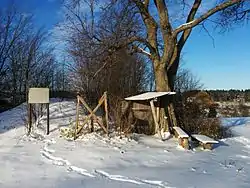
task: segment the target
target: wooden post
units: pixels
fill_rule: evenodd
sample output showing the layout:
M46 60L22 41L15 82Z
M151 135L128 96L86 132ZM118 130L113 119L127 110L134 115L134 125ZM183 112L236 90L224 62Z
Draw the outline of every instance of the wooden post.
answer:
M159 124L160 116L160 103L159 99L157 99L157 103L156 112L156 119Z
M103 93L105 94L104 106L105 110L105 115L106 123L107 135L109 135L109 129L108 114L108 105L107 96L107 92Z
M79 99L79 95L77 95L77 102L76 115L76 119L75 132L74 139L76 139L77 135L78 125L79 127L78 123L79 125L79 104L80 100Z
M46 104L47 110L47 133L45 134L49 135L50 130L49 121L49 103Z
M158 131L158 133L162 140L163 140L162 136L159 129L159 125L157 121L156 110L155 111L154 101L152 100L150 100L150 104L151 108L154 121L156 127L155 128L155 133L157 133Z
M32 104L28 103L28 133L26 134L30 135L32 126Z
M94 117L92 115L90 119L91 120L90 127L90 132L94 132Z
M155 110L154 101L152 100L151 99L150 104L152 113L155 125L155 132L158 132L159 126L157 120L156 111Z

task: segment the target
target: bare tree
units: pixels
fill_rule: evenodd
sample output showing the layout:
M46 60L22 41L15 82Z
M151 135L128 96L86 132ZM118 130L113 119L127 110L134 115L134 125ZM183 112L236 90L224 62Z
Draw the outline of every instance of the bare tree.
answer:
M7 61L8 59L9 53L18 40L24 33L27 27L29 27L30 21L32 17L30 16L25 15L18 12L14 5L10 5L7 10L1 10L0 19L0 79L2 84L0 85L4 85L2 82L6 80L6 77L8 69Z
M0 89L5 92L8 92L12 97L12 103L17 104L25 100L25 93L27 93L29 86L33 86L50 87L52 82L53 75L56 70L55 63L55 59L53 53L53 49L45 43L47 39L44 30L35 28L33 24L33 16L28 14L24 14L18 11L12 3L9 8L6 10L1 11L0 20L0 59Z
M60 28L65 32L64 39L67 38L68 51L74 62L73 70L76 89L89 92L87 96L95 96L92 94L96 94L100 95L105 89L116 95L118 94L117 91L120 91L120 96L133 92L141 90L145 82L143 77L145 73L146 67L142 58L138 55L133 55L129 53L126 45L124 46L120 45L125 40L131 36L135 31L136 27L136 21L134 18L134 13L129 11L129 7L121 11L115 7L111 7L113 11L102 11L100 7L98 7L95 0L86 0L88 1L78 2L80 4L65 4L66 17L65 22ZM89 12L83 13L81 7L88 7ZM95 11L101 11L101 15L97 17ZM109 21L115 17L115 22L111 22ZM119 44L119 48L115 47Z
M109 20L103 25L101 23L99 29L103 29L107 35L108 34L114 33L115 29L109 27L109 24L115 25L126 35L112 35L120 38L119 42L111 42L116 41L106 37L100 37L97 35L89 36L92 41L98 41L98 44L102 43L109 44L108 47L109 52L115 51L126 46L131 47L134 51L142 54L151 60L154 73L156 91L173 91L177 73L179 68L181 52L194 28L200 26L206 31L205 23L209 21L210 22L217 26L221 26L224 28L231 25L240 23L242 20L247 19L250 8L249 0L221 0L214 2L198 0L189 1L183 0L174 1L162 0L137 0L117 1L111 1L111 3L106 10L112 17L105 17ZM136 24L136 28L132 27L131 30L129 22L122 22L123 20L119 13L126 10L131 19L126 20L132 22L141 23L140 25ZM173 105L170 104L168 112L171 119L175 119ZM161 114L166 112L162 109L161 109ZM74 2L81 2L81 0L75 0ZM165 121L163 118L159 121ZM138 22L138 14L140 19Z
M181 68L180 70L179 68L177 75L175 79L174 88L175 91L179 93L181 93L192 90L199 90L203 89L203 85L200 80L200 79L197 78L190 70L185 68Z

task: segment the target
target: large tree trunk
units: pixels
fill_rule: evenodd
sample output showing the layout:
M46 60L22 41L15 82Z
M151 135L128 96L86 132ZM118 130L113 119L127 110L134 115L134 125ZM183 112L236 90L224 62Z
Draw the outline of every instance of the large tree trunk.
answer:
M175 116L173 102L172 97L169 97L172 99L165 101L165 100L161 102L161 106L165 106L161 108L160 107L159 126L161 127L155 129L156 133L162 130L167 131L171 131L171 128L169 127L176 126L176 118ZM167 91L173 91L173 87L174 83L171 82L174 82L173 78L169 79L168 76L165 66L157 64L154 61L154 69L155 77L156 91L160 92L162 91L166 92Z
M155 74L155 81L156 91L160 92L162 91L166 92L167 91L171 91L171 87L170 89L169 84L168 78L167 76L165 67L162 65L158 66L155 66L154 72Z

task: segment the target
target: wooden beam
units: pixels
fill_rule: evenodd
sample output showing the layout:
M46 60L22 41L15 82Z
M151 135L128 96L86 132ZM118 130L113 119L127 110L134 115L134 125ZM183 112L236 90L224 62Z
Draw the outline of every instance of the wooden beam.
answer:
M97 121L98 125L102 128L103 128L103 129L106 133L107 135L108 133L108 131L104 125L100 122L99 121L98 119Z
M152 100L151 99L150 104L151 108L154 121L156 127L155 132L157 132L161 139L161 140L165 141L164 140L161 134L159 123L157 121L156 110L154 105L154 101Z
M32 104L28 103L28 130L27 134L30 135L32 126Z
M104 94L105 98L104 96L105 99L104 102L105 116L106 121L107 135L109 134L109 129L108 114L108 105L107 96L107 92L105 92Z
M132 108L132 110L137 111L148 111L150 109L148 108Z
M160 100L158 97L157 101L158 99L157 103L156 112L156 119L159 124L160 118L160 101L158 100Z
M154 101L152 100L151 99L150 104L152 113L154 121L156 127L155 128L155 132L158 132L159 128L159 125L157 121L156 110L155 111Z
M49 103L46 104L47 110L47 130L46 131L48 132L46 132L48 136L50 131L49 120Z
M79 101L83 104L86 109L91 113L92 110L81 96L78 96Z
M79 102L80 104L79 96L77 96L77 102L76 115L76 123L75 130L74 139L76 139L77 132L79 124Z

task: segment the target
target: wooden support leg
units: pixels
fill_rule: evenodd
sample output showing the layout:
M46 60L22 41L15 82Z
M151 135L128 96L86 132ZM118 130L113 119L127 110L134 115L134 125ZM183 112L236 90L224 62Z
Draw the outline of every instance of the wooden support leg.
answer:
M178 142L180 146L181 146L185 149L189 149L189 143L188 138L178 138Z
M203 148L205 149L212 150L213 146L213 144L207 143L208 144L203 144Z
M91 119L90 128L90 132L94 132L94 119L92 115Z
M27 134L30 135L32 127L32 104L28 104L28 130Z
M49 104L50 103L46 104L47 110L47 134L48 136L50 131L49 124Z
M76 123L75 128L74 139L78 138L77 137L78 125L79 127L78 123L79 125L79 104L80 100L79 102L79 96L77 96L77 102L76 115Z
M178 134L177 131L174 131L175 138L178 138Z
M188 138L183 138L183 148L188 149L189 149L189 143Z
M150 103L152 113L154 121L155 127L155 133L157 133L159 129L159 125L158 125L156 112L153 100L151 100Z
M106 123L107 135L109 135L109 129L108 114L108 105L107 96L107 92L105 92L104 108L105 110L105 117Z

